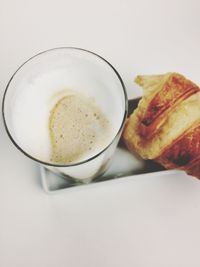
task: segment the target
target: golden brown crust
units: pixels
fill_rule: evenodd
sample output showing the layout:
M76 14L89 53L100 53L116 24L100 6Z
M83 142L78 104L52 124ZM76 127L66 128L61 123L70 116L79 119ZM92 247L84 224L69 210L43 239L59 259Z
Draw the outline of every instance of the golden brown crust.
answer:
M137 108L127 121L123 134L124 140L129 150L138 154L145 159L153 159L160 163L167 168L177 168L185 171L190 174L200 178L200 88L192 82L181 75L177 73L168 73L164 75L146 76L138 76L135 81L144 88L144 95Z
M167 168L177 168L182 169L187 171L189 169L198 162L200 163L200 121L198 121L195 125L191 127L188 131L184 133L177 139L166 147L165 149L159 157L155 159L157 161L163 165Z
M150 102L141 120L138 131L139 134L146 139L152 138L163 124L166 119L168 114L174 110L174 109L179 103L193 94L197 93L200 89L194 84L190 81L186 79L180 74L174 73L169 78L161 89L156 94Z

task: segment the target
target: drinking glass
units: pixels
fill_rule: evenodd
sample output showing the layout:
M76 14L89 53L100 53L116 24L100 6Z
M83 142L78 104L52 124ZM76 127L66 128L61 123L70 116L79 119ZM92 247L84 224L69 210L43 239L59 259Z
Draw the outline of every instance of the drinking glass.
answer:
M20 151L33 160L54 172L65 177L72 180L86 183L103 174L108 168L122 132L127 115L128 101L124 84L120 76L114 67L106 60L100 56L92 52L83 49L71 47L64 47L53 49L39 53L28 60L18 68L11 78L4 93L2 109L5 128L12 142ZM82 161L69 164L55 164L50 161L49 152L49 136L46 134L48 126L47 114L49 114L50 108L51 97L57 93L61 88L67 88L74 89L92 98L104 113L111 123L113 132L112 139L100 152ZM23 99L20 98L23 91ZM105 135L102 131L102 139Z

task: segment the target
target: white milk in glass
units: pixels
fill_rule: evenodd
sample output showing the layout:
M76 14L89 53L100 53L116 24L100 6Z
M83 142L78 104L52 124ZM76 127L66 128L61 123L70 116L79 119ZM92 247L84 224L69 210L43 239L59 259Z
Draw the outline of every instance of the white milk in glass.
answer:
M28 156L44 165L52 170L76 179L87 181L99 175L105 171L119 139L127 111L127 100L125 91L122 81L114 69L105 61L92 53L80 49L66 48L47 51L36 56L27 62L15 73L8 86L4 98L4 118L7 130L13 142ZM67 164L51 161L52 149L49 127L49 120L51 112L60 99L69 95L77 95L86 99L100 109L110 124L110 133L106 134L101 128L100 136L104 142L78 160ZM74 142L71 138L68 142Z

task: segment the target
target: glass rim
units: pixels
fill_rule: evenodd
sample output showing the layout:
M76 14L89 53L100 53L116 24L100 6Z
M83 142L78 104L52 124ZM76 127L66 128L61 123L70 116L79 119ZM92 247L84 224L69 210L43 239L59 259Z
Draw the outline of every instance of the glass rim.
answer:
M109 148L120 134L126 120L128 112L128 99L126 89L123 81L117 70L115 69L111 63L101 56L93 52L86 49L75 47L55 47L57 48L52 48L38 53L31 57L19 66L15 72L13 74L8 82L8 83L4 92L2 102L2 114L4 126L7 133L10 139L17 149L19 150L26 156L34 161L38 162L38 163L52 167L69 167L78 166L91 161L96 158ZM104 148L99 152L91 157L81 161L69 164L59 164L43 161L37 158L36 158L28 153L23 149L21 147L14 139L11 134L9 130L6 122L5 109L5 102L7 93L10 85L12 81L15 77L18 72L23 68L23 66L33 59L42 55L56 50L76 50L80 51L85 52L94 56L101 60L105 63L113 70L117 77L120 82L123 91L124 97L124 105L125 103L124 115L120 126L117 132L112 139L112 141Z

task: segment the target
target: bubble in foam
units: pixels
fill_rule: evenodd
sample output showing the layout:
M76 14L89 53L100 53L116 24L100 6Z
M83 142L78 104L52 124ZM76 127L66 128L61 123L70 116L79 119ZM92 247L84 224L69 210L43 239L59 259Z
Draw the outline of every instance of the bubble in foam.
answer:
M61 98L51 110L49 120L49 131L52 150L51 157L51 161L58 164L66 164L78 162L86 159L94 155L105 147L110 141L112 134L112 128L110 123L104 114L94 102L94 101L84 96L76 94L70 94Z

